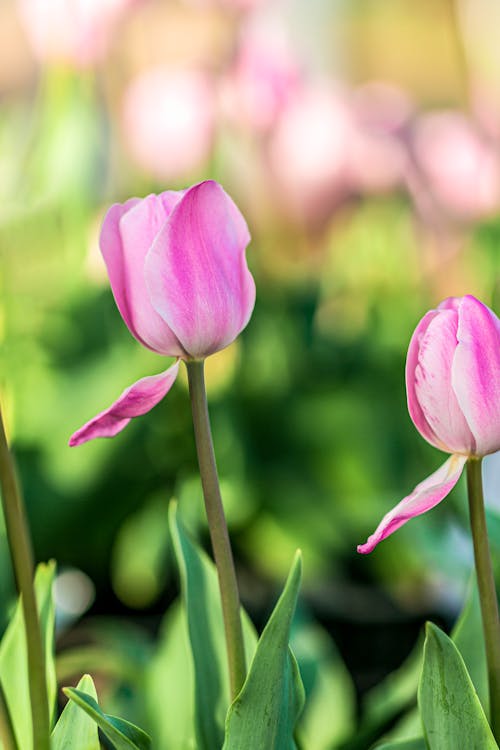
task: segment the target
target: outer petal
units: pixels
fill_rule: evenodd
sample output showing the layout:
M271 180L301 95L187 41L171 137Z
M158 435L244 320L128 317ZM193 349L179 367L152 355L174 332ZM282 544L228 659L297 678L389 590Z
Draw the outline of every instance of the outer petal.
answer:
M452 371L452 385L458 401L475 439L477 456L495 452L500 449L500 321L492 311L473 296L467 295L461 301L458 311L457 345Z
M416 394L416 377L415 375L418 364L421 341L425 334L429 325L438 313L435 309L426 313L417 326L409 344L406 363L406 379L407 399L409 414L417 429L420 433L429 443L442 450L446 450L446 448L432 430L425 417Z
M107 268L113 293L119 310L130 331L141 343L159 353L169 356L179 356L184 353L176 337L162 319L152 307L146 288L144 276L144 265L146 256L155 238L177 202L181 199L183 194L170 191L159 196L150 195L143 199L132 198L124 204L116 204L111 207L105 217L100 238L100 246Z
M457 346L458 312L453 309L441 309L429 323L425 332L421 338L417 365L415 369L415 393L424 416L433 433L437 436L442 448L448 452L470 454L475 452L475 441L452 388L452 369Z
M452 455L438 470L418 485L412 493L401 501L384 517L374 533L369 538L366 543L357 547L357 551L364 554L371 552L377 545L381 541L393 533L412 518L426 512L443 500L454 487L461 475L464 466L467 460L467 456Z
M73 447L98 437L112 437L125 428L132 418L145 414L153 408L168 393L178 374L179 363L178 361L165 371L157 375L142 378L124 391L118 399L106 410L99 414L74 433L70 438L69 445Z
M146 260L146 282L149 289L152 304L191 357L204 357L223 348L233 341L249 320L255 302L255 284L246 264L245 249L250 239L247 226L239 210L219 185L212 181L206 181L189 189L174 209L168 221L161 230Z

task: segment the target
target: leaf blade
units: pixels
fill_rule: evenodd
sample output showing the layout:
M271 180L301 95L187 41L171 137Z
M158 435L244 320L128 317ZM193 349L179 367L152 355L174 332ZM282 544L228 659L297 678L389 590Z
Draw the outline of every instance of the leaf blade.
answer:
M452 640L436 626L427 622L424 649L424 663L418 693L418 698L426 742L430 750L498 750L484 712L461 655Z

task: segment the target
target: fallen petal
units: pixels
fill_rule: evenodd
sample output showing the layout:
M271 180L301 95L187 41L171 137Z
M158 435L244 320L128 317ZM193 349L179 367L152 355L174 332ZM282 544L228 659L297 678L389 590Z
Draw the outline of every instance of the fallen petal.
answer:
M402 500L388 513L384 517L374 533L369 538L366 543L357 547L358 552L364 554L371 552L377 545L381 541L393 533L412 518L424 513L432 508L444 499L454 487L461 475L464 466L467 460L467 456L454 454L435 472L418 485L413 492Z
M167 370L157 375L144 377L125 390L118 399L106 410L99 414L74 433L71 437L69 443L71 447L80 445L90 440L100 437L113 437L126 427L132 418L145 414L161 401L168 392L176 379L179 367L179 360Z

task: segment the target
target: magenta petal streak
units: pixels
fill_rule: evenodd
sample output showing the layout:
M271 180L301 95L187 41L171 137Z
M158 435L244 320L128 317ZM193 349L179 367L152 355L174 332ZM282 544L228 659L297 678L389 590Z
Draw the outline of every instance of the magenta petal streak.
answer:
M451 491L460 477L467 460L467 456L457 455L452 455L439 469L419 484L411 494L402 500L388 513L384 517L374 533L369 538L366 543L357 547L357 551L364 554L371 552L381 541L393 533L412 518L424 513L432 508L444 499Z
M178 373L179 365L178 361L161 374L144 377L125 390L117 400L107 409L99 414L74 433L70 439L69 445L73 447L99 437L112 437L125 428L132 418L145 414L164 398L174 383Z

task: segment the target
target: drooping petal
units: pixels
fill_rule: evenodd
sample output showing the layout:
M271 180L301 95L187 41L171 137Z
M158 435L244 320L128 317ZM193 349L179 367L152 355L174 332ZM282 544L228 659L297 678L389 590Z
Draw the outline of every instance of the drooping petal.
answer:
M107 409L99 414L74 433L70 438L69 445L73 447L99 437L113 437L126 427L132 418L145 414L164 398L173 384L178 374L179 363L178 361L165 371L157 375L144 377L125 390L118 399Z
M175 335L152 306L146 287L144 275L144 265L146 256L155 238L176 204L182 196L182 192L167 191L160 196L150 195L143 199L132 198L124 204L115 204L109 210L104 220L100 238L100 246L107 268L114 297L119 310L130 331L142 344L159 353L169 356L181 356L184 352Z
M223 348L233 341L249 320L255 302L255 284L246 263L245 250L250 238L246 223L235 204L216 182L206 181L189 189L174 209L168 221L161 230L146 260L146 282L149 288L152 305L176 336L191 357L204 357Z
M444 499L451 491L460 477L467 459L464 455L452 455L439 469L418 485L411 494L403 499L388 513L384 517L374 533L368 539L366 543L358 546L357 551L363 554L369 553L384 539L393 533L412 518L424 513L432 508Z
M421 337L417 364L415 370L415 394L426 421L438 439L441 448L450 453L474 454L475 448L475 441L452 387L452 370L457 344L458 312L453 309L441 309L430 321L425 332Z
M500 322L497 316L486 306L470 294L462 298L458 312L457 346L452 370L452 386L459 404L474 436L476 453L481 456L500 450Z

